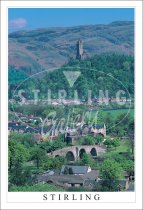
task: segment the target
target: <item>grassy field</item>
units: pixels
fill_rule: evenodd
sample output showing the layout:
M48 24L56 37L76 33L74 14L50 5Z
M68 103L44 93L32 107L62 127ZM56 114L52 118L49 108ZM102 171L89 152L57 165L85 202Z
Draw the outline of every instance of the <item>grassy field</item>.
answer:
M25 186L12 186L10 189L11 192L58 192L65 191L64 189L58 186L57 186L50 184L35 184L37 185Z
M125 153L129 151L130 150L129 141L130 140L123 140L120 142L120 146L119 146L115 148L109 149L105 155L105 157L111 157L109 156L115 155L121 153Z
M116 148L115 152L117 153L124 152L122 153L127 152L128 152L129 148L129 140L124 140L126 141L121 141L121 142L120 146Z
M103 117L104 117L108 115L109 114L114 118L115 118L122 114L127 114L128 112L128 115L133 116L134 116L134 109L129 109L131 110L125 109L120 109L118 110L108 110L110 111L103 110L99 110L99 117L102 113ZM92 114L95 115L96 113L96 111L92 111Z

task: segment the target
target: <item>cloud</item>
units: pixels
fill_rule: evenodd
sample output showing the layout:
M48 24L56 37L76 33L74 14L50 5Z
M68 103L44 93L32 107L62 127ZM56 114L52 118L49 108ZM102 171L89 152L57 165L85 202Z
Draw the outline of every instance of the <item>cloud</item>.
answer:
M23 18L18 18L16 19L10 20L9 23L9 29L22 28L26 27L27 25L27 20Z

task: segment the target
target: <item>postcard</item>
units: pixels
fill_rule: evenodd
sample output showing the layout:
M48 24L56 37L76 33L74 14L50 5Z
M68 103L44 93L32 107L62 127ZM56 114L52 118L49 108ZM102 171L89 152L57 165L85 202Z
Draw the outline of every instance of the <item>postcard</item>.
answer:
M1 50L1 108L1 197L2 209L142 209L142 73L142 1L136 1L14 1L2 1L1 6L1 39L2 43Z

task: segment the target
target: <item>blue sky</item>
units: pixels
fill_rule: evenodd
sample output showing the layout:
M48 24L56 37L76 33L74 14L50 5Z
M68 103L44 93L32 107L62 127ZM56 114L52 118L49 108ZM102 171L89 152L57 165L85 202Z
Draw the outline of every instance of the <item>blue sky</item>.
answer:
M11 32L19 30L27 30L39 28L52 27L61 27L81 25L94 24L106 24L110 23L114 21L133 21L134 19L134 9L130 8L88 8L90 9L82 8L50 8L10 8L9 11L9 32Z

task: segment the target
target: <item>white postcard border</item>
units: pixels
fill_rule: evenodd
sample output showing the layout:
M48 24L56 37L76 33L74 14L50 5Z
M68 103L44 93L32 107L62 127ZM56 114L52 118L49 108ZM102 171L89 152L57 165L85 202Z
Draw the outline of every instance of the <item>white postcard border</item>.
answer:
M117 207L120 209L141 209L142 195L142 21L142 2L138 1L85 1L66 1L68 2L62 1L20 1L2 1L1 4L1 13L2 17L1 26L1 43L2 47L1 64L1 78L2 76L1 85L1 97L2 95L1 104L2 111L1 114L1 163L2 163L1 167L2 171L1 176L2 209L71 209L114 209ZM8 31L7 13L8 7L33 7L37 7L41 8L45 7L56 8L73 7L71 8L82 7L89 8L94 7L98 7L109 8L113 7L128 8L135 8L135 48L135 120L136 124L135 129L135 137L136 141L135 145L136 151L136 158L135 162L136 168L136 177L135 192L98 192L93 193L95 194L100 194L101 200L93 202L83 201L79 203L73 202L69 206L69 202L53 202L43 201L42 197L44 193L38 192L33 193L33 192L26 193L20 192L8 192L8 149L7 126L8 118L7 114L8 106L8 87L7 80L8 76L7 72L8 62L8 35L7 37ZM65 193L70 194L70 191Z

